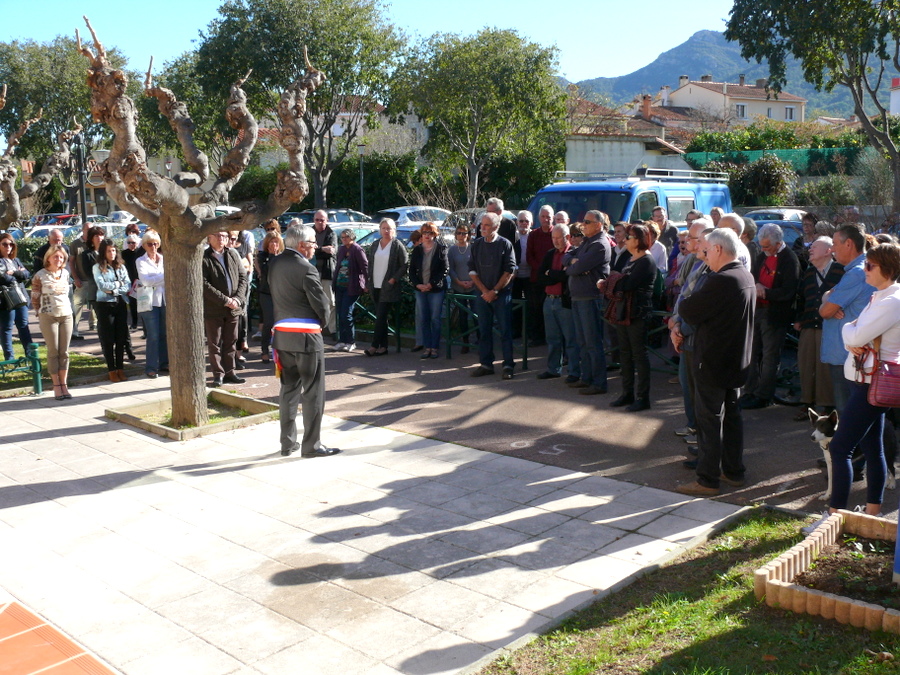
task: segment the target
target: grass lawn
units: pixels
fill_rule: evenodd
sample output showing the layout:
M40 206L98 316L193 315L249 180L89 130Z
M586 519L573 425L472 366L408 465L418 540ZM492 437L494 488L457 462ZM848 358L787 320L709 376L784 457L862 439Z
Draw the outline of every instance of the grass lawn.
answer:
M728 675L764 673L874 675L900 672L900 636L880 632L872 633L831 621L774 609L754 600L752 571L800 541L799 527L807 521L759 508L701 547L577 614L554 630L481 670L482 675L568 675L649 673L653 674ZM889 652L897 658L882 661L878 653Z
M82 377L102 375L107 373L105 361L100 357L73 352L70 347L70 366L68 378L70 383ZM28 394L32 393L32 375L28 372L14 372L5 377L0 378L0 397L23 393ZM39 355L42 366L42 378L45 389L50 388L51 384L50 374L46 369L46 346L42 344L39 348ZM19 358L25 356L21 344L14 342L14 357Z

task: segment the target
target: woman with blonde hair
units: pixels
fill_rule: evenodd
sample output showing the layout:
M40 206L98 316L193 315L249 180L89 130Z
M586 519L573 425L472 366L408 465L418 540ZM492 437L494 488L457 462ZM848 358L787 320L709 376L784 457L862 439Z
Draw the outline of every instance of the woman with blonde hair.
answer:
M47 350L47 366L53 385L56 400L72 399L67 384L69 365L69 356L68 352L72 334L73 324L72 307L69 296L70 276L66 266L69 256L64 246L55 245L48 248L43 257L44 268L36 272L32 280L31 295L32 306L37 314L41 331Z
M154 231L148 229L143 236L141 244L145 254L136 259L135 263L139 284L146 289L143 293L149 294L149 304L145 298L139 310L146 332L145 374L152 379L157 378L160 371L168 371L168 358L164 269L163 257L159 250L161 242L159 235Z

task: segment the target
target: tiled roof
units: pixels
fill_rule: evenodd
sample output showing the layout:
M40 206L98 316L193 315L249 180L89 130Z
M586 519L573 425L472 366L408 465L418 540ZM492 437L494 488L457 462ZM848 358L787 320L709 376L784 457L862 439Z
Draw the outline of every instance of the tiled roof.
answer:
M745 85L716 82L690 81L686 86L693 85L718 93L723 93L723 85L726 87L727 95L733 98L755 99L764 100L768 98L776 99L774 92L770 92L763 88L750 85ZM807 102L804 98L783 91L777 95L777 100L789 102Z

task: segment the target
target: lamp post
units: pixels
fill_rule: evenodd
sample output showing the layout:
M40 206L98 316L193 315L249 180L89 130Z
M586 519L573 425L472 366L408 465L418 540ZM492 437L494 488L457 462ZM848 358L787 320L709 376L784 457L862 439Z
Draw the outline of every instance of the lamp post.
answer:
M166 157L165 164L166 171L167 175L167 177L171 178L171 171L173 163L172 158L170 157Z
M359 161L360 183L360 211L365 212L364 205L364 152L366 147L365 143L358 143Z
M83 134L79 131L72 140L71 148L74 152L75 166L75 170L77 174L78 199L82 225L87 222L86 201L86 181L87 175L85 161L85 148Z

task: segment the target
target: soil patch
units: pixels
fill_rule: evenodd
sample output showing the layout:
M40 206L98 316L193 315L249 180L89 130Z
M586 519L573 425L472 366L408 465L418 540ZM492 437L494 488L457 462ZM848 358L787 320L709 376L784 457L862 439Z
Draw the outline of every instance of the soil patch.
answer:
M895 609L900 609L900 587L893 583L894 542L870 539L844 533L836 544L826 546L807 571L797 575L793 582L805 587Z
M208 424L211 425L223 421L245 417L251 414L249 411L238 407L230 406L209 395L207 397L207 406L209 414ZM166 410L153 414L142 415L141 418L148 422L165 426L171 426L172 412L171 405ZM185 425L172 428L182 429L187 428L191 425Z

